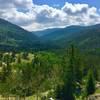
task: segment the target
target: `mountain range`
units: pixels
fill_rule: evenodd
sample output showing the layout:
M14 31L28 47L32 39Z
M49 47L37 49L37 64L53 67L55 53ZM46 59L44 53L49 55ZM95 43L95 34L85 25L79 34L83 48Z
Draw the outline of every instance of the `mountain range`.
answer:
M63 28L56 28L48 29L40 31L35 31L31 32L27 31L20 27L9 22L5 20L0 18L0 50L33 50L49 49L62 48L66 48L70 45L69 44L73 43L79 47L85 49L89 49L100 48L100 24L89 26L70 26Z
M86 49L96 48L100 48L100 24L96 24L98 25L86 26L71 26L59 29L52 29L49 31L53 31L51 33L47 34L46 35L45 30L41 32L43 34L44 32L44 35L40 36L41 39L46 41L50 41L55 44L58 45L63 48L68 47L68 45L72 44L71 43L75 44L79 47L84 49L88 48Z

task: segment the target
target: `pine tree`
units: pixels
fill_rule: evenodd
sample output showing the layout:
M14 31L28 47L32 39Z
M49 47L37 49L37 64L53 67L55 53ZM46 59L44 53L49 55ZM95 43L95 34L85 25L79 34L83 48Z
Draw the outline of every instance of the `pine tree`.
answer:
M71 52L69 62L69 64L66 70L67 70L66 73L66 75L64 76L66 76L64 80L63 93L63 100L74 100L75 99L74 96L74 71L73 73L74 69L73 71L74 67L74 58L75 60L74 55L74 47L75 46L71 45Z
M82 74L81 67L81 63L80 58L76 58L75 60L74 69L74 81L80 83L81 83L82 79Z
M3 66L2 71L2 81L4 81L5 82L7 78L11 75L12 71L11 66L9 63L5 66Z
M72 44L71 48L71 52L69 57L70 59L69 60L69 64L65 69L64 75L63 78L64 83L61 89L61 86L60 88L58 87L57 86L56 95L57 99L66 100L75 100L74 95L74 79L73 75L74 75L73 71L74 63L74 48ZM58 90L60 91L57 91Z
M9 53L6 53L5 55L4 53L3 60L5 62L8 66L10 62L11 64L11 57Z
M19 53L18 55L17 59L17 63L19 63L20 65L21 61L21 57Z
M93 71L90 69L88 73L86 86L86 92L87 96L94 93L95 91L95 82L94 78Z

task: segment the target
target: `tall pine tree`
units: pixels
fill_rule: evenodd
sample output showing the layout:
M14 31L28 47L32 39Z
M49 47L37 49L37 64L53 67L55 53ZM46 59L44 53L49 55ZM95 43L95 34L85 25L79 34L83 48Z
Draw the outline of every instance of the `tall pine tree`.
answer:
M86 86L86 94L87 96L93 94L95 91L95 82L93 72L91 68L88 73Z
M56 92L56 99L67 100L75 100L74 95L74 75L73 71L74 63L74 49L73 45L71 45L70 52L69 60L69 64L66 68L65 66L65 70L63 78L64 83L62 87L58 86Z

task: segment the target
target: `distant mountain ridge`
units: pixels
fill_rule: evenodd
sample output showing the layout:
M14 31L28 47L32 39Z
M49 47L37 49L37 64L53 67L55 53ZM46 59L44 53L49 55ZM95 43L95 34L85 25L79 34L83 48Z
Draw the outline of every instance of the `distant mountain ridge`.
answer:
M51 34L53 32L61 30L63 28L52 28L50 29L41 30L37 31L33 31L33 33L40 37L46 35Z
M57 30L48 34L46 34L40 37L42 39L46 41L51 41L51 42L56 44L63 48L67 47L70 43L73 43L77 45L81 48L100 48L100 24L96 24L98 25L86 26L71 26L64 28L63 28L59 30Z
M87 48L88 49L100 48L100 24L89 26L71 26L63 28L46 29L46 30L41 31L29 32L23 29L18 26L11 23L5 20L0 18L0 50L18 50L41 50L57 49L66 48L72 43L76 44L79 47L85 49Z

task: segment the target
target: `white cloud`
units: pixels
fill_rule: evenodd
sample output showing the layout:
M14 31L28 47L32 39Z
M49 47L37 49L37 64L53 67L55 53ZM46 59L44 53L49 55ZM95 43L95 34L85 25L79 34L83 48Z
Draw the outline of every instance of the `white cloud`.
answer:
M32 0L6 0L6 2L3 1L5 0L0 0L0 17L5 19L11 22L20 26L23 26L31 24L34 19L34 17L31 11L33 5ZM27 11L28 12L25 12L25 8ZM24 8L24 12L23 10Z
M100 23L100 14L98 13L98 9L94 7L91 7L87 4L73 4L66 2L64 6L60 9L48 6L49 5L39 5L33 4L32 0L6 0L6 2L3 1L5 0L0 0L0 17L5 19L24 28L31 31L34 30L42 29L46 28L55 27L62 27L72 25L89 25L93 24Z
M70 15L75 14L86 13L88 9L89 8L87 4L73 4L66 2L64 6L63 8L62 6L62 10L66 12L68 14L72 14Z

